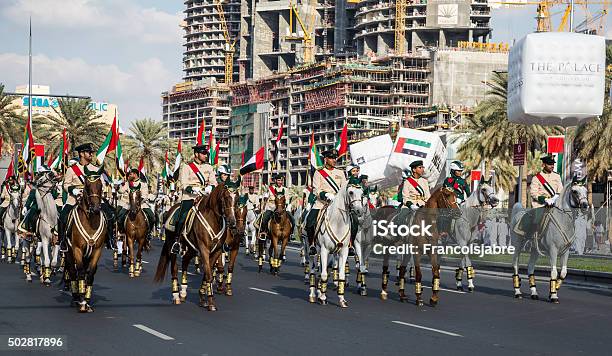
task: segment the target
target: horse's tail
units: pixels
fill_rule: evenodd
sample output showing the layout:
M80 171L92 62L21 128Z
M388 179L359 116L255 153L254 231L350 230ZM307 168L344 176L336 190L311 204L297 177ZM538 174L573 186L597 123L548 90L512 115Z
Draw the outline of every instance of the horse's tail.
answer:
M511 218L510 223L511 221L511 226L513 226L515 225L518 214L524 210L521 203L519 202L518 202L514 204L512 209Z
M170 260L171 254L170 250L174 239L167 238L165 241L161 251L160 257L154 278L154 282L160 283L164 280L166 271Z

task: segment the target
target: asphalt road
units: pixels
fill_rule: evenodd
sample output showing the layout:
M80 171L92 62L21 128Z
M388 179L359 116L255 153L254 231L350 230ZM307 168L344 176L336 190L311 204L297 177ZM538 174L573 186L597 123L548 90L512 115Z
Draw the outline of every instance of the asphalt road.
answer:
M273 276L265 271L259 275L255 261L242 255L238 259L233 282L234 296L216 295L218 312L209 312L198 306L199 275L191 274L188 301L180 306L171 305L169 279L160 285L152 283L152 278L161 245L154 242L152 251L145 257L144 272L140 278L129 279L126 271L113 272L111 254L106 250L98 269L94 287L94 314L79 314L69 304L71 298L56 285L44 287L36 280L26 284L18 265L0 264L0 336L37 335L64 335L68 351L56 354L81 355L127 354L132 355L328 355L431 355L440 354L515 355L520 354L601 355L610 353L610 329L612 325L612 290L607 287L564 284L559 294L561 304L555 305L544 300L514 299L510 277L476 272L476 291L470 294L454 291L454 273L447 269L442 272L442 288L440 304L436 307L414 305L413 285L408 285L409 303L399 303L393 282L389 287L392 292L388 301L379 300L380 264L371 262L367 297L357 295L353 274L347 291L348 309L339 308L334 290L328 290L329 305L309 304L297 252L288 251L288 262L282 266L280 276ZM540 281L539 296L547 297L547 282ZM424 301L428 302L430 290L425 288ZM526 277L523 277L523 291L527 297ZM427 272L425 286L432 278Z

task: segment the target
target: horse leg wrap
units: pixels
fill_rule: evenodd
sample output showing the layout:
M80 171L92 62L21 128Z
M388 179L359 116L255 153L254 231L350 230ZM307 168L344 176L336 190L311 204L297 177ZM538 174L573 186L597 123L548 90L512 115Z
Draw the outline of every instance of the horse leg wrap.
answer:
M171 283L172 289L172 293L177 293L179 292L178 279L174 278L172 280L172 285Z
M63 254L62 253L60 260L59 266L61 267L65 267L65 258Z
M85 292L85 280L80 279L79 281L78 279L78 293L80 294L84 294Z
M212 282L210 283L206 283L206 292L209 297L212 297L213 296L212 289L213 291Z
M432 283L432 289L434 292L438 292L440 289L440 278L438 277L434 277Z
M226 277L226 284L229 285L232 283L233 272L229 272Z
M557 286L557 280L555 279L551 279L549 283L550 285L550 293L551 295L556 293L557 291L556 284Z
M139 272L141 267L140 261L137 261L135 265L135 271Z
M2 256L2 258L4 258L6 253L6 249L3 245L0 249L1 252L0 252Z
M528 276L529 280L529 284L530 288L535 288L536 286L536 282L535 275L533 274L531 274Z
M310 270L310 268L309 264L306 264L304 268L304 272L305 274L309 274Z
M338 289L337 293L339 296L344 295L345 291L345 280L339 280L338 283Z
M383 290L386 290L388 284L390 271L386 271L384 272L383 273L382 284Z
M333 281L336 282L338 281L338 268L334 267L333 270L332 274L333 278Z
M51 276L51 268L49 267L45 267L44 270L44 278L49 279Z
M560 288L562 284L564 278L560 277L558 277L556 281L556 290L558 291Z
M459 268L458 267L455 271L455 278L457 282L461 282L462 281L463 269Z
M409 271L409 275L410 279L414 279L415 277L415 271L414 267L410 267Z
M87 285L86 287L85 298L88 303L91 299L92 293L92 287L91 285Z
M23 270L24 274L28 275L29 274L30 274L29 268L29 264L25 264L27 265L24 265Z
M258 266L263 266L263 257L261 254L258 258Z
M309 286L310 288L314 288L316 285L315 279L315 275L314 273L310 273L309 278Z
M35 259L36 266L40 266L41 262L41 258L38 254L37 256L36 254Z
M71 281L70 284L71 288L71 292L74 294L78 293L78 282L76 281Z
M198 292L199 292L199 295L202 296L207 295L207 283L203 281L201 284L201 285Z
M322 294L325 294L327 290L327 280L320 280L320 290Z
M398 286L399 291L404 291L405 289L405 278L404 278L400 276L399 283L399 288Z
M475 272L473 267L471 266L470 266L465 269L467 269L467 273L468 279L473 279L475 276Z
M518 274L514 274L512 277L513 281L513 284L514 288L520 288L520 283L521 281Z
M416 282L415 285L415 294L418 296L422 294L422 286L421 282Z
M348 262L346 262L345 265L345 274L348 275L350 274L350 271Z
M188 280L187 273L186 271L183 271L181 277L181 283L182 285L186 285L188 284Z
M362 288L366 289L366 278L365 274L361 274L361 284Z

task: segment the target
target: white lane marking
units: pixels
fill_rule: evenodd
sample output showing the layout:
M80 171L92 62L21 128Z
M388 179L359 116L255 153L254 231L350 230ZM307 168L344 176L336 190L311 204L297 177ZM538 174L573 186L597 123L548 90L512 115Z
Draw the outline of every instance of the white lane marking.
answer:
M464 294L467 292L463 291L453 290L452 289L440 288L441 291L445 291L460 294ZM427 286L423 286L421 287L430 289L433 287Z
M145 264L149 264L149 262L144 260L142 260L142 263Z
M392 323L408 326L421 329L435 332L451 336L459 337L463 337L462 335L442 330L437 329L409 323L398 321L392 321Z
M137 328L153 335L164 340L174 340L174 338L152 329L148 327L141 324L133 324L133 326Z
M196 274L188 271L187 274L190 275L196 275Z
M278 295L278 293L271 291L266 290L253 287L249 287L249 289L257 291L266 293L276 295Z

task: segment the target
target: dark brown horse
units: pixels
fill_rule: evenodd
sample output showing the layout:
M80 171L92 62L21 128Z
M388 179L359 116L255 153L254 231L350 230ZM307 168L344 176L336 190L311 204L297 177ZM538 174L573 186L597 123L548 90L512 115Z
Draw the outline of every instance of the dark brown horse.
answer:
M421 256L426 253L429 257L432 268L432 295L430 299L430 305L435 306L439 300L438 294L440 289L440 266L437 254L434 249L439 244L439 235L436 222L438 217L444 215L456 218L460 216L461 212L457 204L456 195L452 189L444 188L440 188L434 191L424 206L415 212L414 218L412 224L414 225L423 223L425 226L430 225L431 236L424 233L411 237L411 244L416 247L417 251L414 256L415 280L415 288L416 304L420 306L423 305L422 294L422 275L420 263ZM400 280L404 279L405 268L400 273ZM429 245L426 251L424 245Z
M185 236L180 232L173 232L167 231L167 237L162 249L154 280L160 283L164 278L168 264L171 263L173 304L180 304L185 300L187 292L187 269L192 258L199 253L204 273L199 291L200 301L200 306L207 307L209 311L217 311L212 288L212 265L219 257L222 251L222 247L226 237L225 228L235 229L236 225L235 214L231 194L224 184L218 184L208 196L196 199L194 203L196 215L192 227ZM172 245L179 240L184 252L182 259L181 297L179 296L177 255L171 253Z
M291 228L291 223L286 208L286 197L283 195L275 199L275 209L269 222L268 229L268 238L270 241L269 253L270 263L270 274L278 275L280 267L284 258L286 247L290 238ZM279 243L281 244L280 251L279 250Z
M148 231L148 224L144 212L141 207L142 201L141 191L129 191L129 209L125 223L125 229L126 243L129 254L129 277L139 277L142 270L142 253L143 249L148 250L146 238ZM138 242L138 248L135 260L134 251L134 243Z
M232 283L234 266L240 247L240 241L244 239L246 227L246 223L247 207L245 203L240 203L236 189L232 187L233 188L228 188L231 194L233 200L236 223L236 227L233 229L226 229L225 243L229 249L229 253L228 260L224 262L227 267L227 274L224 276L224 265L222 260L227 254L222 254L216 262L217 292L229 296L233 296Z
M107 235L107 224L101 210L102 198L102 180L99 172L91 174L86 170L86 174L82 196L76 207L71 213L71 230L67 237L70 247L66 254L66 267L69 275L73 300L79 307L78 312L94 312L90 304L94 279L97 267Z

